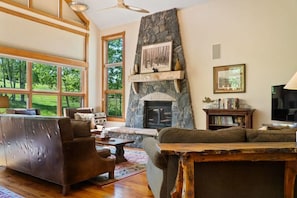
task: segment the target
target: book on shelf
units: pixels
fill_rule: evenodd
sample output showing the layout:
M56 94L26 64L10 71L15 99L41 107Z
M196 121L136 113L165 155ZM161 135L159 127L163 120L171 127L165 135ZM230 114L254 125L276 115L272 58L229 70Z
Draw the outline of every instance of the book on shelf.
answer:
M233 117L231 116L213 116L211 122L212 124L219 125L235 126L238 126L238 123L234 122Z

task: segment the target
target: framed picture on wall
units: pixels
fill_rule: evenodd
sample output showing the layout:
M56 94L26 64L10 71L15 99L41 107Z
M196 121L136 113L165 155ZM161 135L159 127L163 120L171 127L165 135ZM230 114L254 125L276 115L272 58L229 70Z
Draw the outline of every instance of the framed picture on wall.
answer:
M245 64L237 64L235 65L231 65L219 66L213 67L213 89L214 93L236 93L245 92Z
M141 60L140 73L147 73L165 71L170 71L171 69L172 49L172 41L168 42L167 42L150 45L144 46L142 48Z

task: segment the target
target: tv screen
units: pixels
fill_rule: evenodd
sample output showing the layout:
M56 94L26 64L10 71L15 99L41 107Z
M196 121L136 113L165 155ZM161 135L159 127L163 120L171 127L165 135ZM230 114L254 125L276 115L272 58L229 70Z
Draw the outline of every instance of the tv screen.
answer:
M296 122L297 120L297 90L290 90L284 89L284 85L275 85L277 86L272 86L272 120L283 121L289 121Z

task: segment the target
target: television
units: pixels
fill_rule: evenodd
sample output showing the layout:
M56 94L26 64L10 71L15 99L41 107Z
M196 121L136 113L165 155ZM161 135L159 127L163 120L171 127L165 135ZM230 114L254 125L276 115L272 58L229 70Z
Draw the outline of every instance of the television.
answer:
M272 87L271 93L272 97L272 106L271 111L272 109L271 116L272 120L281 121L297 122L297 90L290 90L284 89L284 85L276 85Z

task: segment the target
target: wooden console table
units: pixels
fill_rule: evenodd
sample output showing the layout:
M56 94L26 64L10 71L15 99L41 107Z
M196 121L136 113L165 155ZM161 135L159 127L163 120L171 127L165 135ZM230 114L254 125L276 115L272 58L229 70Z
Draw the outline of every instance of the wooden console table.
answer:
M194 143L189 144L185 143L160 143L159 146L160 152L169 155L178 155L180 156L178 172L176 180L175 188L171 193L173 198L181 197L186 198L195 198L194 185L194 162L216 162L220 161L224 162L229 161L285 161L284 186L284 198L294 198L294 192L295 180L297 172L297 146L295 142L258 142L256 143Z

